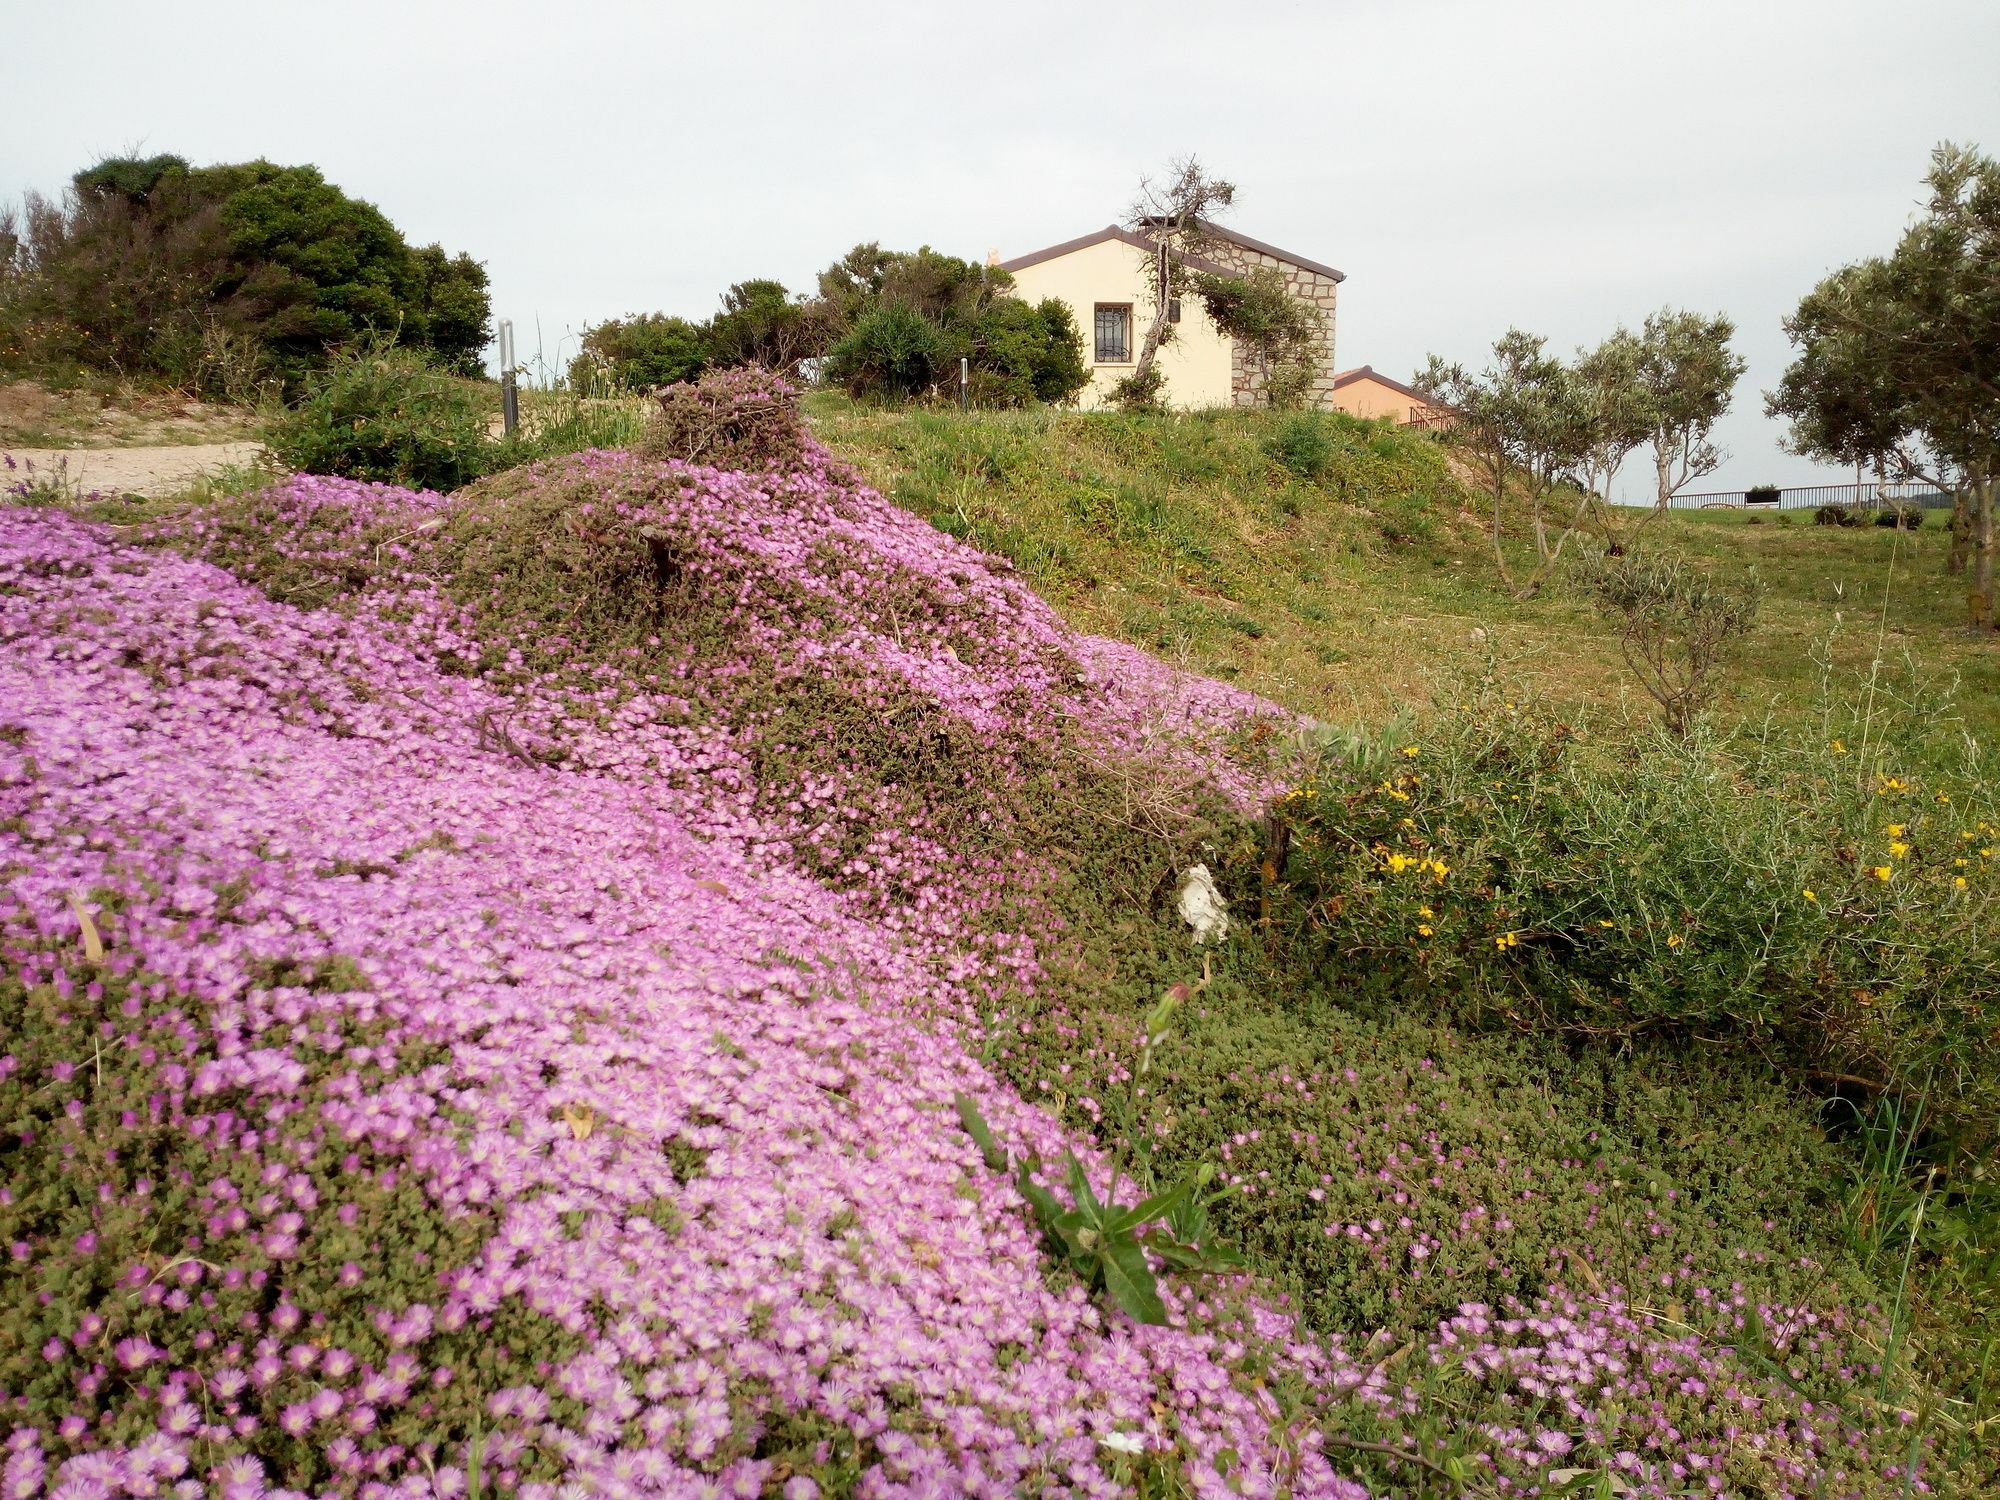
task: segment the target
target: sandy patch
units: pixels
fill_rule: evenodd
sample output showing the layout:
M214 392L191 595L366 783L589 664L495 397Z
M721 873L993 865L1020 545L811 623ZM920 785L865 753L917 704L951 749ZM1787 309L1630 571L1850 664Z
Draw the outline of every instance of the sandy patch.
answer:
M184 487L201 475L226 466L249 464L263 454L262 444L248 441L110 448L28 449L0 449L0 492L20 482L59 476L64 484L83 493L164 495Z

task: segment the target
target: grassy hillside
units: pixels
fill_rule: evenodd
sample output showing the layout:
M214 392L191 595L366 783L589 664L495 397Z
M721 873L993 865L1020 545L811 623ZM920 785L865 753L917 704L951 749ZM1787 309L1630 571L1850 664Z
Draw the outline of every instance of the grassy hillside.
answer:
M1588 601L1561 583L1526 604L1512 599L1496 578L1479 504L1456 479L1442 450L1426 437L1336 415L1307 425L1254 412L1151 418L1104 414L886 412L819 395L810 406L817 432L880 490L941 528L1011 559L1076 626L1134 642L1312 714L1333 719L1376 718L1397 702L1423 701L1492 652L1504 682L1536 697L1652 710L1621 662L1616 639ZM1889 681L1958 682L1957 703L1983 741L2000 732L2000 650L1960 629L1964 603L1941 569L1946 540L1938 524L1920 533L1812 527L1809 518L1720 511L1675 514L1646 528L1648 544L1680 550L1730 575L1754 568L1769 588L1757 626L1737 655L1723 715L1791 719L1808 711L1829 661L1839 682L1859 682L1880 653Z

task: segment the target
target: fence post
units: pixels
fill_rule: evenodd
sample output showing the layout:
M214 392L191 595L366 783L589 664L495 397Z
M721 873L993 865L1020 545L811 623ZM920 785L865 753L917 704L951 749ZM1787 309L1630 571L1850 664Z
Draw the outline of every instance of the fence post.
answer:
M518 427L518 398L514 354L513 326L510 319L500 319L498 325L498 338L500 349L503 432L510 439L516 435Z
M962 411L969 409L969 357L962 356L960 363L960 403Z

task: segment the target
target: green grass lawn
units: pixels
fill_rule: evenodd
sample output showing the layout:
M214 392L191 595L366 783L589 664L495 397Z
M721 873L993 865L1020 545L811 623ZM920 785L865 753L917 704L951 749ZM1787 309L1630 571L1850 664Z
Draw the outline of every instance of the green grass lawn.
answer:
M1514 601L1495 575L1482 504L1459 483L1444 451L1430 438L1336 415L1321 422L1322 452L1287 450L1284 419L1250 411L1148 417L1055 412L973 413L879 410L820 393L807 400L816 432L887 495L946 530L1009 558L1078 627L1129 640L1324 719L1377 719L1400 703L1429 701L1490 659L1522 694L1640 714L1653 707L1621 661L1616 637L1588 600L1560 578L1533 601ZM1805 718L1828 668L1852 691L1881 656L1878 691L1902 692L1916 679L1954 692L1966 725L1984 743L2000 737L2000 637L1966 632L1962 590L1942 573L1946 539L1938 519L1924 532L1813 527L1810 517L1714 511L1676 513L1634 532L1644 545L1671 547L1732 576L1754 569L1768 589L1757 627L1741 644L1718 712L1737 719ZM1509 551L1526 561L1526 540L1509 538Z

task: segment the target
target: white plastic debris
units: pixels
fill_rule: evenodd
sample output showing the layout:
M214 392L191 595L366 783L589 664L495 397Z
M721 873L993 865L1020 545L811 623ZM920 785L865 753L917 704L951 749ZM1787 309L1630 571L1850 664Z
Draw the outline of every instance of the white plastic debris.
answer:
M1206 865L1196 863L1183 873L1178 894L1177 908L1180 916L1192 928L1195 944L1226 939L1229 928L1226 901L1222 898Z

